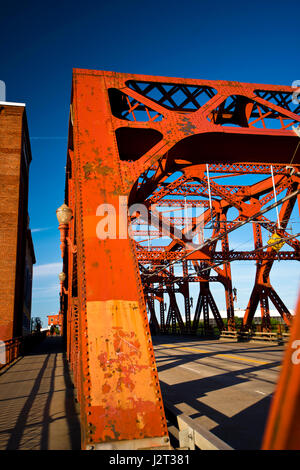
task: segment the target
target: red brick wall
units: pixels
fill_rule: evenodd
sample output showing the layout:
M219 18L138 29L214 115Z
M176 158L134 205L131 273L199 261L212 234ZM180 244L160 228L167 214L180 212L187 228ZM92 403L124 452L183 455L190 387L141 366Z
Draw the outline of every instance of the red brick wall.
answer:
M0 105L0 280L0 340L4 340L12 338L17 330L15 316L16 316L15 307L21 299L16 298L15 294L16 288L16 279L22 277L22 273L16 273L17 269L17 247L20 246L20 236L21 236L19 224L24 214L19 214L20 200L20 196L25 197L20 192L20 178L21 164L23 120L24 108L20 106L4 106ZM26 218L27 216L27 194L26 197ZM29 188L23 188L28 191Z
M52 323L54 326L59 325L57 326L62 327L63 315L61 314L55 314L53 315L48 316L48 325L49 327Z

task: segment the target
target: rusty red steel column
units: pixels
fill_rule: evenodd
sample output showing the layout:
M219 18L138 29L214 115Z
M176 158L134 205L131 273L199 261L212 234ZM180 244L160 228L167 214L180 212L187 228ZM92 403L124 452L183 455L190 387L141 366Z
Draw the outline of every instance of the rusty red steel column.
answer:
M128 448L157 448L168 445L169 441L147 317L132 240L127 236L127 206L122 208L120 203L128 194L128 186L122 173L114 135L110 120L110 111L104 75L86 71L75 71L73 81L73 98L72 105L74 156L72 171L75 177L78 263L78 286L80 302L81 398L82 447L87 449ZM100 204L109 204L115 214L118 228L123 224L122 233L117 233L115 238L102 239L97 234L100 218L97 211Z
M233 295L232 282L231 268L230 263L225 263L223 268L226 279L226 284L224 285L225 291L225 296L227 313L228 325L228 330L235 330L234 309ZM223 225L222 228L225 232L224 236L222 239L222 251L224 258L228 257L229 249L229 245L228 236L226 233L226 225ZM226 212L222 211L220 214L220 222L226 222L227 218Z
M300 337L300 295L299 295L295 315L291 329L289 341L287 346L278 383L273 397L262 444L262 450L299 450L300 434Z

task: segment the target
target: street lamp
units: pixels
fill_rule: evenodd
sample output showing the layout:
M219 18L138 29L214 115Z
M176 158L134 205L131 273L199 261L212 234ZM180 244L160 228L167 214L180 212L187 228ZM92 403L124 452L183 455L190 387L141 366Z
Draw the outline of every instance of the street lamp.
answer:
M65 288L64 285L63 285L66 278L66 274L63 272L61 272L58 276L60 281L60 285L61 289L60 288L61 293L68 294L68 292Z
M71 220L73 216L73 214L72 209L71 209L64 203L56 210L57 218L60 225L63 224L68 224Z
M64 282L66 278L66 274L63 272L61 272L58 277L59 277L60 282Z
M72 208L71 210L65 203L56 210L56 213L59 224L59 228L61 235L60 239L61 243L60 247L61 249L61 255L63 259L65 251L65 250L68 231L69 227L69 223L73 216Z

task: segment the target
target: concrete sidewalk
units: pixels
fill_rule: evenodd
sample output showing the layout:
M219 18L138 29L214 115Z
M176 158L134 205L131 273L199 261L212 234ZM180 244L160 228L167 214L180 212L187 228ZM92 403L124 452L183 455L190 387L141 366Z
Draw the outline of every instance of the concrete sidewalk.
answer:
M80 449L80 433L79 408L74 399L73 388L67 362L64 356L62 338L58 337L47 337L32 353L22 358L0 375L0 450L67 450Z

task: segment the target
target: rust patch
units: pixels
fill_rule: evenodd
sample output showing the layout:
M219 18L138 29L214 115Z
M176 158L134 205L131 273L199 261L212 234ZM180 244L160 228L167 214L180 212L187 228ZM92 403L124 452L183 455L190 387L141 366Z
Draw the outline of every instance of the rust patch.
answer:
M105 372L104 377L107 378L111 378L116 371L119 375L116 385L116 391L121 393L124 387L131 391L135 388L135 383L132 377L139 371L148 367L139 363L141 356L140 343L136 336L135 332L124 332L121 327L113 327L114 332L112 337L106 340L106 345L111 344L113 345L113 356L110 358L108 352L101 353L98 357L100 367Z
M195 130L197 130L196 126L193 124L191 122L188 118L183 117L179 123L179 126L178 126L185 136L189 136L193 134Z
M106 165L103 165L103 161L100 157L94 161L92 161L86 162L83 166L84 175L86 180L89 180L93 176L94 179L98 177L97 175L100 175L105 176L113 172L112 168ZM92 151L98 156L99 152L97 148L93 148Z

